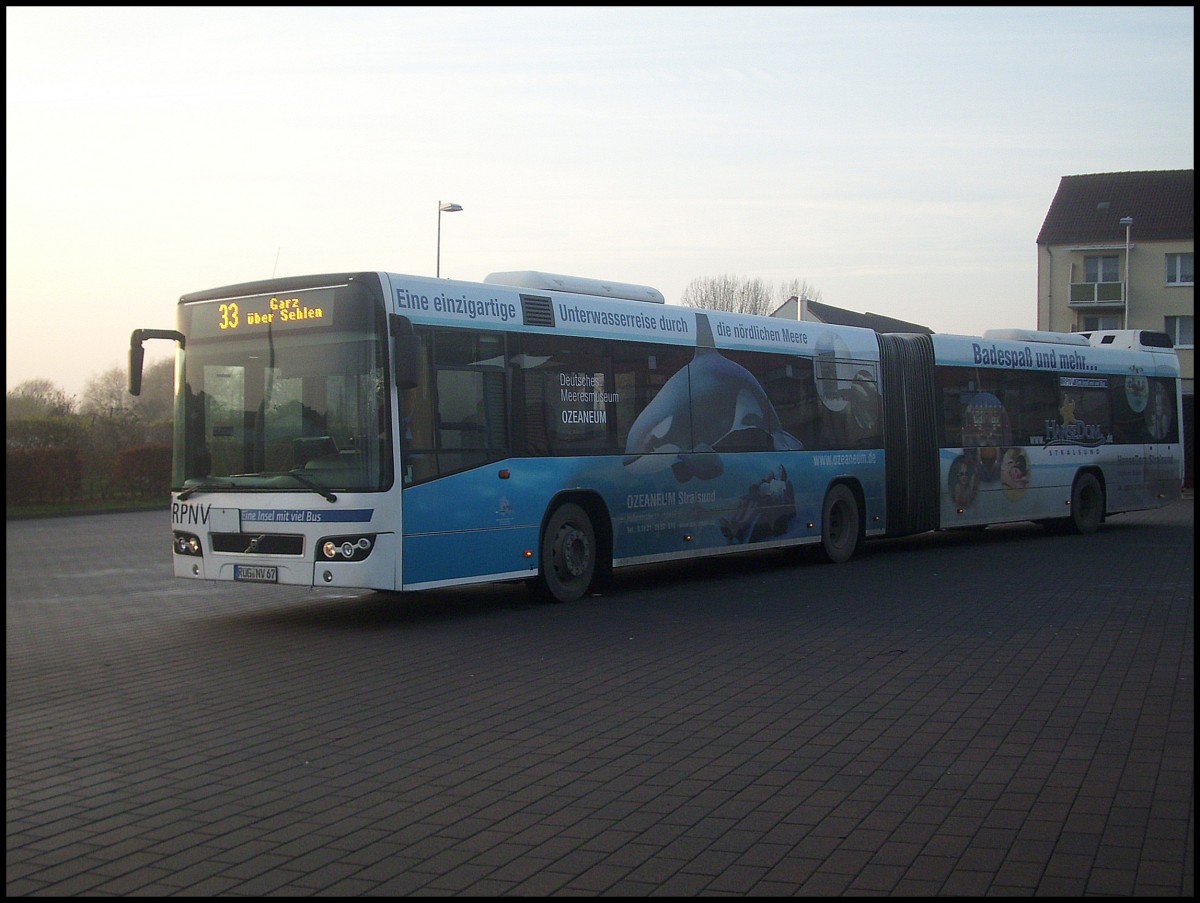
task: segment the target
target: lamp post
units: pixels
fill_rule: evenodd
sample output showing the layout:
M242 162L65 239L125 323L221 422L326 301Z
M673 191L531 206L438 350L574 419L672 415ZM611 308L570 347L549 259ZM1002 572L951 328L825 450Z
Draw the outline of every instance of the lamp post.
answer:
M439 199L438 207L437 246L436 276L440 278L440 246L441 224L441 216L444 211L446 213L459 212L463 209L458 203L442 202Z
M1129 264L1130 266L1131 229L1133 222L1133 217L1127 216L1120 219L1119 223L1125 226L1126 232L1125 248L1126 252L1125 259L1124 284L1124 328L1129 329L1129 310L1130 298L1129 294L1130 276Z

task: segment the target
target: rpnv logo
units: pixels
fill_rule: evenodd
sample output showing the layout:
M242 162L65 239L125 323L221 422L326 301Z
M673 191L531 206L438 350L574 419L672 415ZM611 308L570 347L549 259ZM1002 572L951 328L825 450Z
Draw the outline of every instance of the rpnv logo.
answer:
M208 524L211 505L190 504L185 502L172 502L172 526L200 526Z

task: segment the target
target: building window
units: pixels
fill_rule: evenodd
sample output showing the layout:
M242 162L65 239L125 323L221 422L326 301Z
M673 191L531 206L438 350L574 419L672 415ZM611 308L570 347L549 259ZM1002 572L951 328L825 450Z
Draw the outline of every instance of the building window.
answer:
M1110 283L1119 281L1119 258L1115 256L1109 256L1099 257L1092 256L1084 258L1085 277L1084 281L1088 283Z
M1081 316L1080 327L1079 331L1090 332L1113 330L1120 329L1121 325L1119 315L1100 315L1096 316Z
M1167 285L1194 285L1194 252L1187 253L1165 254L1166 274L1165 281Z
M1165 330L1172 338L1175 347L1194 348L1194 316L1188 316L1169 316L1164 318Z

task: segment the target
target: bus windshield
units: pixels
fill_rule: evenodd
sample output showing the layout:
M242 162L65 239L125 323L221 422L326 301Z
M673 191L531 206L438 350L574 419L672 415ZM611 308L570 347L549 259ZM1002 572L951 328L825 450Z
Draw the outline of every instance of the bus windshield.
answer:
M177 383L173 487L191 494L209 489L316 492L330 498L332 491L380 491L392 483L392 446L388 437L387 351L382 311L362 289L345 286L333 289L191 303L181 306L181 331L188 338ZM279 316L292 310L310 312L291 320Z

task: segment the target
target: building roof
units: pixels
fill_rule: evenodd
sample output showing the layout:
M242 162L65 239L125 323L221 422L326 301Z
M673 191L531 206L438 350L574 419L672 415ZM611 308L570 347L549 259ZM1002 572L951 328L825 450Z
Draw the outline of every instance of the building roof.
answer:
M1194 240L1194 169L1153 171L1104 173L1062 177L1037 239L1037 245L1053 245L1074 243L1124 243L1127 229L1119 221L1124 217L1132 217L1131 235L1134 241L1175 241Z
M932 334L933 330L927 327L886 316L870 313L860 313L809 300L806 304L808 311L822 323L870 328L879 333L913 333Z

